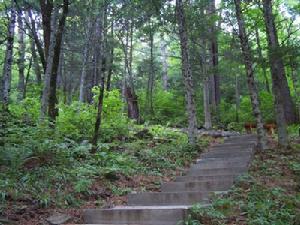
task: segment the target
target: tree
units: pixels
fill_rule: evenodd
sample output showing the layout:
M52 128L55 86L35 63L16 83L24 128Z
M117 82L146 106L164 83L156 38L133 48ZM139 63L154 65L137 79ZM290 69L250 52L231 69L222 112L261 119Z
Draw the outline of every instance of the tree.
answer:
M193 77L191 72L191 68L189 56L188 45L188 38L186 25L184 9L184 5L182 0L176 0L176 14L179 30L179 34L181 50L182 72L183 77L184 81L186 96L186 109L188 116L188 131L189 143L193 145L196 143L196 130L197 126L196 113L196 107L195 105L194 94Z
M257 88L255 84L254 73L254 68L252 56L247 34L246 35L246 30L242 12L241 5L241 0L234 0L236 13L237 23L238 23L239 35L245 67L246 68L247 80L250 95L253 113L256 120L258 140L258 148L263 151L266 147L266 139L264 130L263 125L262 117L259 104L258 93Z
M276 119L278 127L278 137L279 145L285 147L288 145L287 122L296 122L296 116L294 107L287 82L286 76L285 74L283 61L281 57L278 53L279 48L279 44L277 35L277 31L275 25L274 17L272 13L272 7L271 0L263 0L263 7L264 19L266 28L266 32L268 41L269 59L271 68L273 93L274 93L275 97Z
M25 82L24 72L25 68L25 50L26 46L24 40L24 28L25 30L23 23L23 14L22 10L19 9L18 12L18 19L17 17L18 25L18 47L19 47L18 51L19 55L18 62L19 75L18 86L19 96L18 94L18 99L21 100L26 96L24 96Z
M276 29L274 16L272 10L272 0L263 0L263 9L264 19L266 30L266 34L268 42L268 47L269 59L271 70L273 88L275 96L277 108L277 115L281 110L278 108L283 108L284 114L285 119L287 123L293 123L297 122L297 117L294 104L291 96L290 91L285 73L284 64L282 56L280 53L280 47L277 34L277 29ZM277 118L277 122L282 121L281 119ZM286 145L284 140L282 140L282 144ZM285 135L285 134L282 134L282 139ZM285 99L279 99L283 97ZM283 133L285 132L282 130Z
M4 64L3 70L2 85L2 95L2 99L3 109L4 111L8 111L9 98L11 86L11 77L12 69L13 57L14 37L15 24L16 20L16 15L15 4L13 0L11 2L11 4L10 17L8 25L8 29L7 38L6 48Z

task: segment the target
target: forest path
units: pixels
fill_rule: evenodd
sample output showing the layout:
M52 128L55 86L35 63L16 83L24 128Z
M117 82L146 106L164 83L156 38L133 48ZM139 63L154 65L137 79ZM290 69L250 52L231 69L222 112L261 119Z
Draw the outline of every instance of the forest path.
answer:
M223 143L211 147L208 152L201 154L199 159L187 170L183 176L177 177L174 182L162 183L161 192L148 192L129 194L128 199L128 206L118 206L111 209L88 209L84 211L84 220L85 224L111 225L125 224L130 225L175 225L187 218L189 212L189 208L195 203L209 204L209 199L212 194L217 193L222 193L228 191L233 184L235 179L240 175L247 172L249 164L254 154L256 143L256 136L252 135L244 135L227 138Z

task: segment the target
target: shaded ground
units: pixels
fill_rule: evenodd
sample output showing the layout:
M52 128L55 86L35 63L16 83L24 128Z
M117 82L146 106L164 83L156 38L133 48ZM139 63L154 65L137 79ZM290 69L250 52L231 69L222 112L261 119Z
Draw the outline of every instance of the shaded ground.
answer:
M127 200L126 196L129 192L136 191L158 191L160 187L161 182L172 180L175 176L180 174L204 149L209 143L213 144L220 141L221 139L204 138L201 142L197 149L193 150L180 146L176 145L177 138L171 139L175 137L157 138L154 137L135 142L116 147L111 147L116 153L121 151L123 155L125 151L128 156L132 154L139 159L138 163L143 165L141 168L134 170L134 174L126 174L119 172L120 168L114 172L109 172L93 180L92 184L87 187L89 189L73 193L75 188L68 184L61 194L73 196L72 203L66 202L65 206L62 207L55 203L62 199L53 199L54 202L46 207L41 206L40 202L34 199L33 196L19 195L22 197L16 197L12 195L8 195L4 204L1 205L0 224L14 224L31 225L48 224L45 219L57 212L73 216L69 223L79 223L83 222L81 217L83 208L107 208L119 205L126 204ZM25 170L34 170L43 165L30 163L30 168ZM58 196L59 190L52 189L53 196Z

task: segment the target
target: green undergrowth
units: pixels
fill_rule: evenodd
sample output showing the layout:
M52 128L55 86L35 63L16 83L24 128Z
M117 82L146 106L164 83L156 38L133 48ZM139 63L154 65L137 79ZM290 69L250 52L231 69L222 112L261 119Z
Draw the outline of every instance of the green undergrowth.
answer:
M88 140L71 139L68 135L62 136L57 129L52 129L46 124L35 124L29 125L17 119L5 120L5 134L0 147L0 207L4 209L7 204L23 204L36 205L40 207L68 207L79 206L90 198L93 194L94 186L98 184L107 189L114 195L124 195L131 191L129 187L119 187L116 181L122 177L129 178L135 175L161 177L173 170L182 168L192 161L208 143L209 139L201 139L196 147L192 147L187 144L187 135L179 131L159 126L143 126L131 124L127 127L127 131L120 136L116 135L109 137L110 142L101 140L98 150L94 155L90 153L91 146ZM105 133L105 129L100 131Z
M194 206L187 220L184 224L189 225L219 225L226 224L269 225L295 225L300 224L300 157L300 144L294 144L292 149L288 150L279 149L269 150L265 152L257 154L253 162L249 173L239 178L232 189L226 195L217 197L213 200L211 206L205 207L198 205Z

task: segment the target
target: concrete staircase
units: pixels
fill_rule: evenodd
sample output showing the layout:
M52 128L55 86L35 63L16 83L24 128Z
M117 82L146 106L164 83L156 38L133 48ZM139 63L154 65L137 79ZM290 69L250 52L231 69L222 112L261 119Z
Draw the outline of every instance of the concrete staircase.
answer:
M214 193L227 191L233 184L236 177L246 172L255 150L256 140L256 136L252 135L245 135L241 136L236 136L228 138L221 144L211 147L209 152L201 154L200 159L197 160L196 164L191 165L190 169L185 172L184 176L177 177L174 182L162 183L161 192L150 192L129 194L128 199L128 206L121 206L110 209L89 209L84 211L84 220L86 224L111 225L177 225L179 221L183 221L187 217L189 208L194 204L201 202L203 204L209 204L209 197Z

